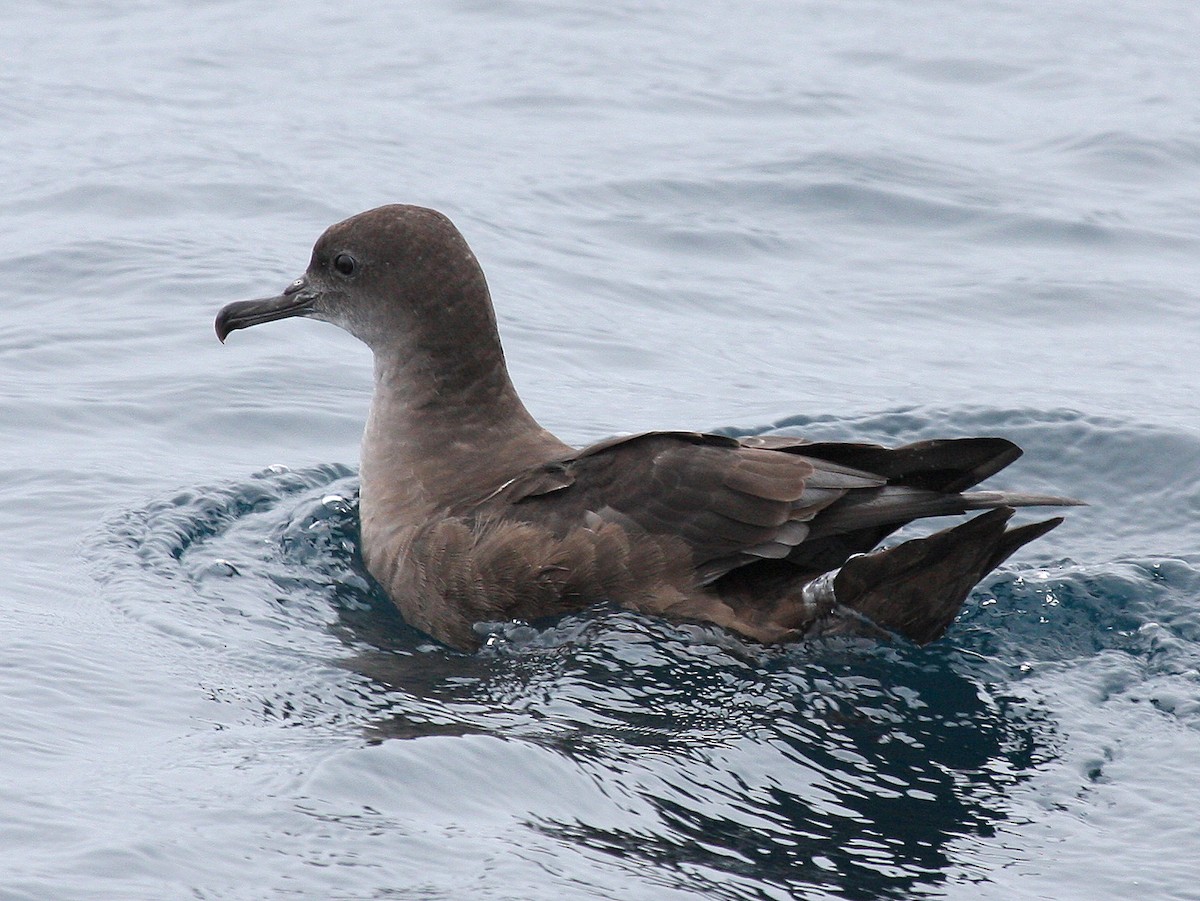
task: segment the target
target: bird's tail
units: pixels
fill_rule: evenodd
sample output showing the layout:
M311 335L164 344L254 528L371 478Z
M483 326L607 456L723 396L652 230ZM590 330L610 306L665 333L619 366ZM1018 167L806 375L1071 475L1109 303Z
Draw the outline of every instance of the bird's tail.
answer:
M825 634L870 632L874 629L903 636L922 646L939 638L952 623L971 589L986 575L1019 548L1054 528L1063 521L1059 517L1010 529L1006 526L1015 509L1003 505L960 525L888 548L852 557L838 569L805 587L805 601L833 611L809 633Z

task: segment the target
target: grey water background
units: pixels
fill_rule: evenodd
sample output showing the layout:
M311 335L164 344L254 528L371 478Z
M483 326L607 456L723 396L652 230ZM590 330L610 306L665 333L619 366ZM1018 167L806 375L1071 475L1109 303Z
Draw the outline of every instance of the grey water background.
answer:
M409 2L404 4L80 3L14 7L0 21L0 506L0 898L981 899L1200 898L1200 55L1200 9L1190 2L668 3ZM430 204L454 217L486 267L517 386L541 422L576 443L657 426L900 442L935 435L1005 434L1028 452L997 485L1069 493L1092 502L980 585L948 636L928 649L828 641L764 650L708 630L596 609L536 631L498 625L489 649L463 657L410 630L363 577L355 546L356 446L370 391L366 349L322 323L284 322L215 342L211 321L223 302L275 293L304 269L311 244L327 224L385 201Z

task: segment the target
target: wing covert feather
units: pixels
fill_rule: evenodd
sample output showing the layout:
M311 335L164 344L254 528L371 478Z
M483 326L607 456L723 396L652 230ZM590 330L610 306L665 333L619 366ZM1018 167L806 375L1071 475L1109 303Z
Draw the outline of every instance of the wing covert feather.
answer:
M723 571L753 557L782 557L803 540L809 529L798 525L844 495L849 487L874 487L883 481L873 476L789 453L745 447L733 439L696 433L647 433L595 444L556 464L519 476L480 505L480 513L500 503L509 509L504 514L544 524L563 534L594 521L619 522L653 534L678 536L691 548L696 566L717 559L730 561Z

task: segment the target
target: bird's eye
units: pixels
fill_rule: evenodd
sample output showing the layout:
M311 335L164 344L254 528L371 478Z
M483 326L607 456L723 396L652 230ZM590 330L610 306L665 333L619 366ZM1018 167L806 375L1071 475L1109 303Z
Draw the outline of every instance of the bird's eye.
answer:
M351 276L358 270L358 263L354 256L347 253L340 253L333 258L333 266L336 271L344 276Z

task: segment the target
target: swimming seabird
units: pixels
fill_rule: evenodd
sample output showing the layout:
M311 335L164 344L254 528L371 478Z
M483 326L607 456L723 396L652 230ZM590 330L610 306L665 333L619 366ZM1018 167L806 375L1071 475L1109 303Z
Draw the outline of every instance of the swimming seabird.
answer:
M775 435L737 438L694 432L662 431L612 438L579 450L564 443L533 420L510 381L483 270L461 234L443 214L417 206L389 204L331 226L317 241L307 271L276 297L231 303L220 311L215 324L221 342L234 330L297 315L332 322L365 342L374 354L374 393L362 443L360 507L362 559L409 623L456 649L471 650L481 642L475 623L541 619L605 602L675 620L712 622L758 642L775 643L828 633L898 635L923 645L943 635L974 585L1023 545L1060 524L1061 517L1008 529L1015 507L1078 504L1069 498L969 489L1021 456L1019 447L1000 437L929 440L894 448L862 443L815 442ZM888 535L916 518L988 511L938 533L877 550Z

